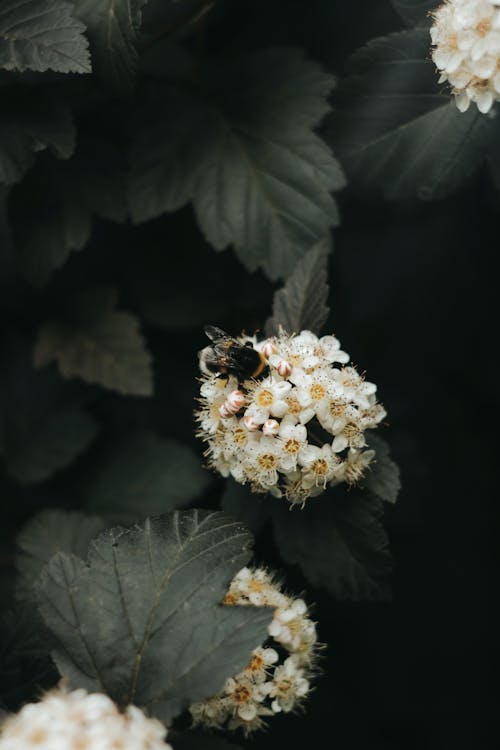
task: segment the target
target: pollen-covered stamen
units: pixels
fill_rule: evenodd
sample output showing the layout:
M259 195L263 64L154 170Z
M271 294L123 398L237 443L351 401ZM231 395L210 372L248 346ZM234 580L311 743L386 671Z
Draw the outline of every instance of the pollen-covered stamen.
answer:
M275 469L278 464L278 457L275 455L270 453L266 453L258 456L258 462L261 467L266 470Z
M271 406L274 400L273 394L270 390L265 389L258 391L255 400L258 405L262 407L267 407Z
M300 451L301 445L298 440L294 439L289 439L284 442L283 449L288 453L292 455L296 455Z
M326 397L327 392L325 387L319 383L313 383L309 390L310 395L313 401L319 401Z

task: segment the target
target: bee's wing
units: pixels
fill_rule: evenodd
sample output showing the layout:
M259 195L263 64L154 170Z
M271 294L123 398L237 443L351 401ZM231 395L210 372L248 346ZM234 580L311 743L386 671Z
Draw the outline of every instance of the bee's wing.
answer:
M231 340L231 337L226 332L219 328L215 326L209 325L205 325L204 328L205 333L210 340L216 343L221 342L225 340Z

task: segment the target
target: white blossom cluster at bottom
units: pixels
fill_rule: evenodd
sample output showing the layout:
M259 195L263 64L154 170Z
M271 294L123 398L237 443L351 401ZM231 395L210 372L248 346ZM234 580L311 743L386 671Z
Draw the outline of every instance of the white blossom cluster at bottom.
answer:
M234 730L240 728L247 734L263 726L267 717L283 712L289 712L299 707L310 691L310 681L313 676L318 647L315 623L310 619L305 601L287 595L282 592L271 574L264 569L252 569L244 567L234 578L223 602L227 605L241 605L268 606L274 608L274 617L268 628L269 641L254 650L250 661L244 670L235 676L227 679L223 690L215 696L191 706L190 711L195 725Z
M173 750L165 741L167 730L159 721L149 718L137 707L129 706L123 714L108 696L98 693L89 694L81 688L70 693L62 689L55 689L45 695L41 701L25 705L18 713L8 718L0 729L0 750L77 750L160 750Z

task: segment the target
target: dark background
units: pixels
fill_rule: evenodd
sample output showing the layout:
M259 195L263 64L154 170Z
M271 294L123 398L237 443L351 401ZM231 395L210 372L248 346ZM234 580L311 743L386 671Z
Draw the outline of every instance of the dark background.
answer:
M307 600L315 602L321 640L328 643L322 674L304 715L274 718L268 730L247 743L263 749L280 745L296 749L314 743L349 750L493 748L498 697L491 669L493 652L488 613L493 551L491 501L497 464L498 378L494 363L498 339L496 304L498 278L493 270L500 203L487 174L479 172L454 196L438 202L389 203L372 196L361 198L349 187L339 197L343 224L334 234L334 252L330 264L332 314L326 330L333 330L354 359L376 384L389 415L385 436L401 469L403 488L397 505L385 512L394 560L394 601L390 603L337 603L321 591L312 589L296 570L289 571L289 589L307 591ZM194 444L191 415L197 365L196 352L203 344L202 323L214 321L233 332L260 326L270 312L273 286L258 273L249 276L230 251L217 254L203 241L189 208L178 213L138 228L98 225L87 250L73 256L42 295L27 293L22 310L11 307L11 323L29 337L39 316L63 309L68 290L81 288L85 279L118 285L123 305L144 315L146 337L155 357L156 399L147 403L117 397L92 400L93 414L107 421L105 433L75 467L34 490L22 489L9 479L2 479L4 502L1 557L4 599L8 598L12 576L13 536L28 517L43 505L79 506L78 483L105 443L129 427L146 426ZM256 2L225 9L215 21L211 44L232 35L234 47L254 46L257 34L262 44L297 43L342 76L347 55L367 40L403 27L389 2L351 0L330 3L334 37L325 22L324 2ZM257 551L271 561L275 552L264 536Z

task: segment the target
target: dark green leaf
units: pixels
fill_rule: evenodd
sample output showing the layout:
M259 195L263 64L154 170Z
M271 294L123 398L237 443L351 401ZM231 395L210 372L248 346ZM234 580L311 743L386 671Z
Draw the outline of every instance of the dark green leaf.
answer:
M76 0L75 14L85 23L91 46L94 72L98 73L107 82L123 91L130 91L134 79L137 62L136 46L141 24L141 10L148 0Z
M131 703L141 706L167 723L191 703L206 698L221 689L226 678L245 666L253 648L266 639L270 610L220 606L221 601L233 576L249 559L251 537L240 524L234 523L224 513L194 510L175 513L151 520L126 530L118 528L105 532L91 544L88 565L74 556L58 554L44 570L39 588L40 609L48 626L58 641L54 657L61 674L71 680L72 685L105 692L121 706Z
M278 335L281 328L290 333L297 333L304 329L319 334L330 312L327 303L329 292L329 287L327 279L327 254L329 250L329 241L323 240L306 254L297 264L294 270L288 278L284 287L275 293L273 301L273 310L272 315L265 324L265 332L267 336Z
M90 541L100 533L105 527L105 521L97 516L89 516L77 511L69 511L53 509L47 509L40 512L25 525L17 537L17 546L19 551L16 557L16 566L18 573L16 592L21 599L30 598L34 593L34 587L44 565L58 552L73 553L80 557L86 557Z
M427 200L441 198L456 189L484 160L490 144L496 137L497 125L494 120L479 113L474 106L462 114L448 96L441 93L437 83L437 73L429 53L430 39L428 29L415 29L373 40L352 58L352 76L346 80L335 102L335 111L325 125L325 137L337 150L354 187L380 191L389 199L418 197Z
M29 168L34 164L36 152L49 148L58 158L67 159L72 155L75 143L75 130L69 109L58 100L42 91L30 88L20 91L2 93L3 105L0 114L0 183L12 184L20 181Z
M22 484L28 484L40 482L51 476L54 472L67 466L79 455L86 450L95 437L99 429L96 421L78 407L74 407L61 410L52 414L32 432L24 435L24 439L19 443L8 446L5 455L5 461L7 470L10 475Z
M269 495L264 495L251 492L248 486L242 485L228 478L221 502L221 508L229 515L245 524L253 533L257 534L270 517L272 508L276 500Z
M201 469L200 460L190 448L170 440L163 440L151 433L144 432L131 436L104 458L100 469L90 480L85 491L88 509L110 517L120 522L136 521L148 515L163 513L181 508L200 496L211 480L210 473Z
M64 0L3 0L0 9L0 66L8 70L32 70L40 72L51 70L63 73L89 73L91 68L88 43L84 35L85 26L73 16L74 8L73 4Z
M112 145L94 141L79 142L75 156L67 162L57 162L52 159L40 159L37 165L13 194L14 235L19 251L22 270L28 281L37 286L45 284L56 270L66 262L71 252L81 250L89 240L92 227L92 217L97 216L115 221L125 221L126 213L122 175L118 156Z
M66 378L78 377L88 383L94 383L126 395L151 396L153 391L152 359L139 328L139 320L131 313L115 310L116 296L113 290L91 290L79 300L78 318L75 324L60 322L48 322L40 328L34 352L34 362L37 367L42 367L55 360L62 376Z
M370 432L367 437L368 447L376 451L376 456L364 480L364 486L371 492L381 499L388 502L395 503L398 497L401 486L400 474L398 465L391 459L389 446L384 439Z
M338 223L337 207L330 193L343 187L344 179L338 164L325 144L313 130L328 109L327 96L333 86L333 79L316 64L303 59L302 53L292 49L271 49L248 57L223 68L207 69L200 97L165 88L154 92L154 104L141 109L136 128L137 136L131 152L130 203L133 221L140 222L179 208L192 199L198 221L209 242L219 251L232 244L249 271L261 267L271 279L283 278L311 246L328 235L329 228Z
M417 25L422 25L426 23L430 23L430 11L442 3L443 0L392 0L392 4L397 12L401 17L409 26Z
M275 538L282 556L289 563L298 564L312 585L325 589L336 598L355 600L385 600L391 597L390 582L391 561L386 533L381 523L382 503L367 493L356 491L342 492L338 487L326 495L322 495L318 500L310 500L303 510L274 506L273 517Z

